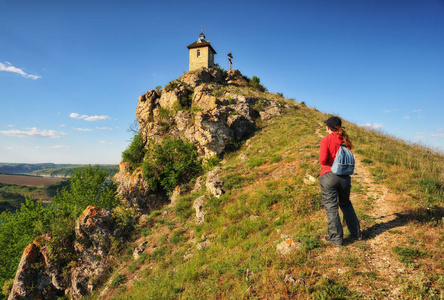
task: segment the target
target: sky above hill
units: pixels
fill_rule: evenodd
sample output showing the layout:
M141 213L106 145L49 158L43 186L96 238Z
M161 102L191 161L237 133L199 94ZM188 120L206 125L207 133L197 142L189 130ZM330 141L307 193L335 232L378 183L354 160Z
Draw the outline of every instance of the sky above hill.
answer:
M270 92L279 93L327 113L336 114L349 121L393 135L409 142L420 143L444 152L444 0L410 0L268 1L96 1L0 0L0 100L0 162L114 164L118 163L133 134L127 130L134 121L138 97L156 86L164 86L188 70L188 45L197 40L203 26L206 37L217 52L215 63L228 70L227 52L233 52L233 66L249 77L257 76Z

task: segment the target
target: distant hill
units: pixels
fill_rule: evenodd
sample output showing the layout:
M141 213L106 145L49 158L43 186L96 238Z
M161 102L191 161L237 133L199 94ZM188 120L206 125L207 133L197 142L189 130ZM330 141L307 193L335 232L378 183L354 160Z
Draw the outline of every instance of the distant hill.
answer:
M72 176L79 168L84 167L84 165L67 165L69 166L54 168L47 168L34 171L29 174L40 176L51 177L68 178ZM117 165L98 165L100 170L106 171L109 174L110 178L114 176L119 170L119 166Z
M69 164L65 164L43 163L33 164L21 163L0 163L0 173L15 174L26 174L39 170L52 168L52 169L56 168L60 168L72 166L78 166L80 165Z

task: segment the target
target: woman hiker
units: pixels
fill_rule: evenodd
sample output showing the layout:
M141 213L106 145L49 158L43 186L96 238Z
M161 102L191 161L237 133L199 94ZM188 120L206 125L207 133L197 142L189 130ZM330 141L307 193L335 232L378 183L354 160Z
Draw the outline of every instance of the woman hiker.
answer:
M335 245L342 245L343 239L343 227L339 216L338 205L343 213L344 219L352 237L359 240L362 239L359 222L350 199L351 179L349 175L337 175L331 172L331 167L341 144L345 143L346 148L352 150L352 143L343 129L341 119L337 117L331 117L324 121L328 135L321 140L320 147L319 161L322 166L320 176L320 181L322 200L327 215L328 223L328 236L325 237L325 240Z

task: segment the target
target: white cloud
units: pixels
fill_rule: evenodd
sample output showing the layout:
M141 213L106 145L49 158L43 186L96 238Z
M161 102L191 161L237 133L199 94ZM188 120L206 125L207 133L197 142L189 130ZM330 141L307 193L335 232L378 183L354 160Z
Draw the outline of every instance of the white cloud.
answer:
M86 128L76 128L74 127L72 128L78 131L88 132L92 131L92 129Z
M369 123L365 123L363 124L359 124L359 126L366 128L376 130L376 129L380 129L384 126L382 124L378 123L371 124Z
M11 128L16 126L11 124L10 124L6 126L9 127Z
M48 148L57 149L69 149L69 146L63 145L53 145L55 146L51 146Z
M0 71L2 71L14 73L18 74L26 78L30 78L34 80L41 78L41 76L36 75L28 74L21 69L13 66L11 63L7 62L6 61L6 65L2 63L0 63Z
M101 144L105 144L109 145L113 143L103 140L100 141Z
M393 109L383 109L382 112L385 113L390 113L397 110Z
M404 119L408 119L412 118L408 115L407 115L402 118Z
M102 115L98 116L98 115L91 116L85 115L81 115L77 113L71 113L70 116L71 118L80 119L87 121L93 121L104 120L111 119L110 117L106 115Z
M101 130L111 130L109 131L114 130L112 128L108 127L96 127L96 129Z
M441 134L431 134L432 137L443 138L444 138L444 133L439 133Z
M0 131L0 134L8 136L22 137L26 138L30 137L41 138L58 138L62 135L64 135L67 133L59 132L58 132L54 130L42 130L38 129L35 127L31 128L25 128L28 130L16 130Z

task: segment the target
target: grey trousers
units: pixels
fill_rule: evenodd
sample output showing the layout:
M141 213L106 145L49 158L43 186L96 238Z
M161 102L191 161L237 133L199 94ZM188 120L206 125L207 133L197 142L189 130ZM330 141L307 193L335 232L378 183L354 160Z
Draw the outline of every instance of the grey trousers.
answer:
M328 240L335 244L342 245L343 237L343 229L339 215L338 206L341 208L347 226L352 236L357 237L361 237L360 225L350 199L351 179L349 175L340 176L330 172L325 174L320 177L322 200L327 215L328 225L328 233L329 235Z

